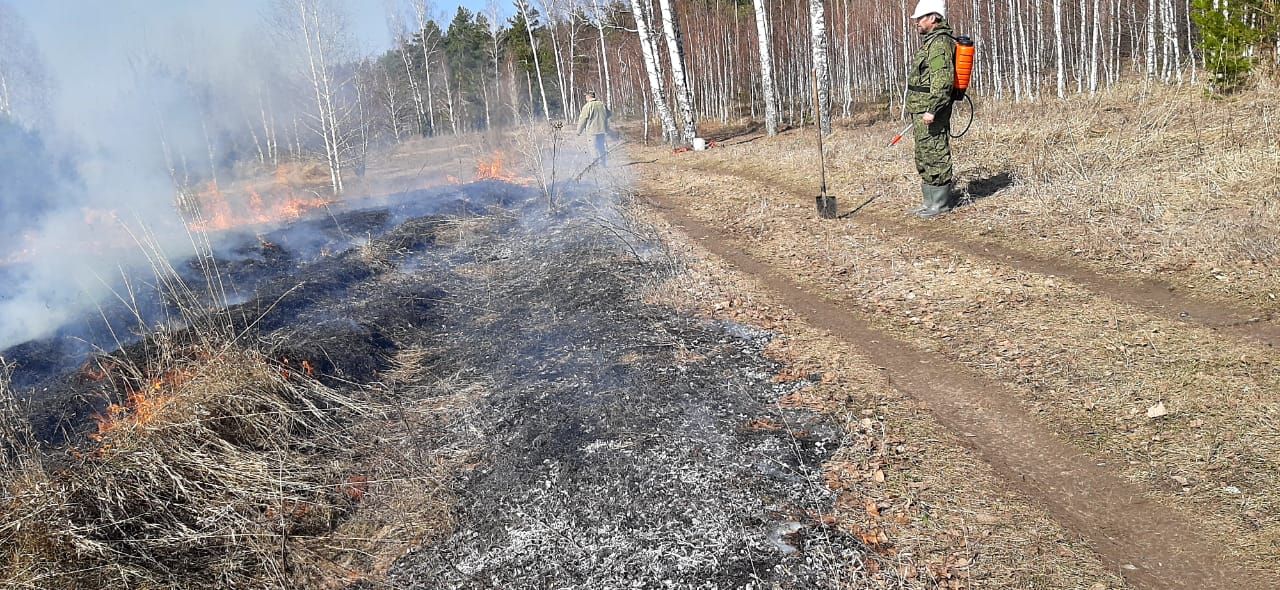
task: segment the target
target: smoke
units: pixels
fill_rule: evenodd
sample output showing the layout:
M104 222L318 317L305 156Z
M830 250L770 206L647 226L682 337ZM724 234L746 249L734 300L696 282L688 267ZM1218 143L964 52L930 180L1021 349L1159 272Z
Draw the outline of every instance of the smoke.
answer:
M123 278L146 270L155 249L172 258L191 256L194 242L177 209L177 187L230 176L250 152L241 138L248 114L258 108L255 92L276 76L271 61L255 50L264 34L259 8L244 2L149 2L135 1L79 3L70 11L59 3L25 3L11 7L0 0L0 78L8 92L0 98L0 147L0 343L0 350L65 329L73 333L77 319L91 320L97 307L110 298L127 296Z

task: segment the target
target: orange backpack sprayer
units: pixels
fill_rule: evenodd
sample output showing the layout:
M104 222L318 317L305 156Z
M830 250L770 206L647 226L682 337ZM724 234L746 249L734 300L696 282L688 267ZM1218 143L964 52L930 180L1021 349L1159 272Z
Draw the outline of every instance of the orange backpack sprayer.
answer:
M969 36L951 37L956 42L955 63L955 76L953 84L952 102L966 102L969 107L969 118L964 128L960 133L950 135L954 138L959 138L964 136L972 126L975 111L974 104L967 96L967 92L970 86L976 54L975 44Z
M961 36L955 39L957 44L955 56L955 77L952 96L954 101L960 101L965 99L967 91L970 85L976 52L975 45L969 36Z
M955 62L954 67L955 75L953 83L952 102L967 102L969 106L969 119L964 128L959 134L951 134L952 138L960 138L968 132L972 125L974 117L974 106L972 101L968 99L967 92L971 84L976 52L975 44L969 36L950 37L956 42ZM897 145L911 129L913 125L909 125L891 140L889 147Z

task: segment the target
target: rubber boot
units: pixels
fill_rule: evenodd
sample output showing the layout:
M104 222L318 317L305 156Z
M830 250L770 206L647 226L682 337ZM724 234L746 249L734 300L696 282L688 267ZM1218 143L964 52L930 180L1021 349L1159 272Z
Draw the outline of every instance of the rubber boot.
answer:
M923 196L922 205L916 207L910 210L910 213L917 216L929 209L930 201L929 185L922 183L921 187Z
M942 214L950 210L951 192L951 184L939 186L938 185L922 185L923 207L916 212L916 216L923 219L930 219Z

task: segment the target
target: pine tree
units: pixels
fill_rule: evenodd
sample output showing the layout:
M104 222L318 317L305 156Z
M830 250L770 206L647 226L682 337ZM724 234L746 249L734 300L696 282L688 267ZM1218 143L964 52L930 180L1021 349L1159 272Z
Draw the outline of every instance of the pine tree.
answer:
M1200 31L1205 67L1211 75L1211 86L1216 92L1227 93L1240 89L1247 81L1256 63L1266 55L1274 56L1274 52L1264 51L1264 45L1274 42L1276 31L1276 16L1265 8L1269 0L1194 0L1192 17Z

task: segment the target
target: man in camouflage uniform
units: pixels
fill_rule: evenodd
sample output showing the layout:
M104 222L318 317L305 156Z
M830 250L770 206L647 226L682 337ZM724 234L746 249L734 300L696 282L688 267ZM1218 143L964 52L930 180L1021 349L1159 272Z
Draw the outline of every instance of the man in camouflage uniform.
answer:
M918 217L929 219L948 211L952 208L951 193L954 183L954 175L950 143L950 124L952 113L952 95L955 73L955 46L950 25L945 19L945 2L941 0L921 0L912 16L918 33L924 37L921 48L914 57L908 84L906 106L913 119L916 163L922 179L923 206L915 212Z

